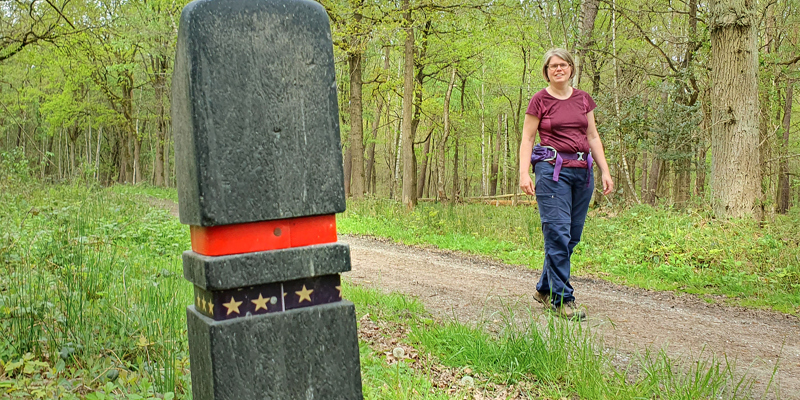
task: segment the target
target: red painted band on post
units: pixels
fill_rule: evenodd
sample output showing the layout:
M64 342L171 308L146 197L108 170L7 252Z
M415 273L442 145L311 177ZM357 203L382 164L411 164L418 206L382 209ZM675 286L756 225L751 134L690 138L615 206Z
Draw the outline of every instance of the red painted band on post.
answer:
M206 227L198 226L190 226L192 250L200 254L208 256L219 256L272 250L337 242L335 214L326 215L247 223Z

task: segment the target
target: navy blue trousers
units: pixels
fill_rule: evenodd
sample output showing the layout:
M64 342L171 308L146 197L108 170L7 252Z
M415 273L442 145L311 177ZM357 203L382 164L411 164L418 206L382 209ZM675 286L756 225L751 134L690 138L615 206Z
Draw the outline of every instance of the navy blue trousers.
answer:
M553 180L554 166L546 162L538 162L535 166L535 190L543 230L545 256L542 274L536 288L540 292L550 294L553 305L558 306L563 302L574 301L573 288L570 283L570 259L575 247L580 241L589 205L594 188L593 174L586 169L576 168L562 168L557 182Z

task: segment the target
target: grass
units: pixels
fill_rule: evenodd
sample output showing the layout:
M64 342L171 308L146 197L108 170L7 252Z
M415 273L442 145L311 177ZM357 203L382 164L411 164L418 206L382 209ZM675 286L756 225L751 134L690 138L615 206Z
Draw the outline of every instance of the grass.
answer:
M502 387L531 398L640 399L645 398L678 399L717 398L723 399L752 398L752 379L737 374L734 366L726 361L700 357L684 366L676 363L660 351L636 354L631 362L618 365L612 364L613 350L605 349L601 341L584 325L571 323L550 316L529 312L524 315L515 315L510 309L505 312L500 327L469 326L453 322L433 322L418 303L395 294L388 295L362 287L347 287L348 297L358 304L359 314L390 325L401 324L407 327L408 334L400 339L402 343L432 357L456 376L448 383L465 394L471 392L461 384L463 377L468 376L476 383L472 392L499 393ZM418 370L425 374L431 369L426 365L416 365ZM412 396L391 398L429 398ZM389 376L387 386L395 383Z
M762 307L796 315L800 315L800 241L793 232L800 232L800 209L795 208L789 215L775 216L771 222L763 225L749 220L718 221L706 213L640 206L618 211L614 216L591 210L582 239L573 256L573 270L575 274L594 275L610 281L656 290L672 290L711 296L723 296L733 303L753 307ZM488 256L505 262L540 269L543 259L543 242L537 208L528 206L500 207L479 204L449 205L422 203L409 213L398 202L376 199L348 203L348 210L337 217L337 227L342 233L371 235L390 238L406 244L427 245Z

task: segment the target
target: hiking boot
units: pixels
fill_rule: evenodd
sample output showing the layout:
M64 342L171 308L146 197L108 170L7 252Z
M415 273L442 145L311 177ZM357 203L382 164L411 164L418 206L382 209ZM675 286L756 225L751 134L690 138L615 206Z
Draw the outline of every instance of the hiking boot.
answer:
M550 298L549 293L544 293L537 290L535 290L533 296L534 300L535 300L539 303L547 307L548 306L550 305Z
M561 303L561 306L551 306L551 311L560 317L570 320L575 320L580 321L586 318L586 313L573 301Z

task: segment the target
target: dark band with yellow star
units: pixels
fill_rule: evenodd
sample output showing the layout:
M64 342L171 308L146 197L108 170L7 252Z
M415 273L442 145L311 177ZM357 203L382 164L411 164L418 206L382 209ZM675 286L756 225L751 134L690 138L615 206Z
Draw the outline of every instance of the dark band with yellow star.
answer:
M339 274L321 276L249 287L217 291L207 291L195 285L195 307L198 312L215 320L224 320L247 316L286 311L293 309L341 301L341 282Z

